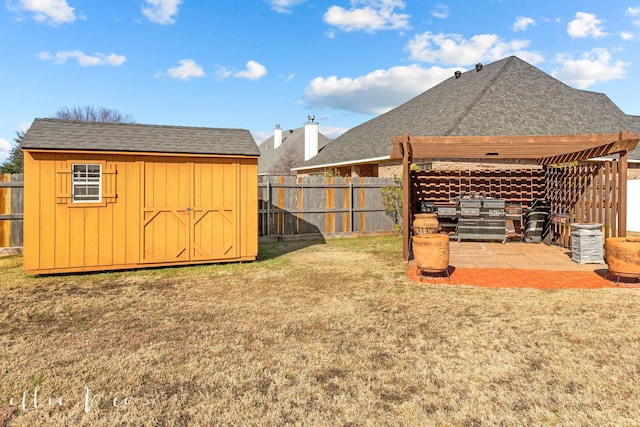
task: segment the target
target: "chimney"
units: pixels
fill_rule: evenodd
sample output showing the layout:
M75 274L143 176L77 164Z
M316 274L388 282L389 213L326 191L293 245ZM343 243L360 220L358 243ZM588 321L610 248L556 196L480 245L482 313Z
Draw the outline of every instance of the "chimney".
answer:
M305 155L304 160L306 161L317 155L318 151L318 123L314 122L315 116L310 114L308 117L309 121L305 123Z
M278 148L282 143L282 129L281 129L279 124L275 124L274 135L274 143L273 145L274 149Z

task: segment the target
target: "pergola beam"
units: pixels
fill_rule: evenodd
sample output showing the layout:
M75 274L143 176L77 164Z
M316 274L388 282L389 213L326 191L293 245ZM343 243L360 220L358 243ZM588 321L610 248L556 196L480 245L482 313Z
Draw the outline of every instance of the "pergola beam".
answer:
M498 159L527 159L539 161L553 157L564 156L577 160L586 160L586 158L578 158L577 153L587 154L589 150L594 150L601 156L613 154L625 151L632 151L638 144L638 135L624 131L618 134L566 135L526 136L414 136L410 137L414 158L425 159L446 159L450 158L483 160ZM390 159L402 159L399 143L394 140Z

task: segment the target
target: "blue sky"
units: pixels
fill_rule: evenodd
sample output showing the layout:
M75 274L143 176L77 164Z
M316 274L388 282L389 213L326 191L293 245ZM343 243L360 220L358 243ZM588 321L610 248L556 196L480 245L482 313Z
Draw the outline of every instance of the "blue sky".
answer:
M460 70L515 55L573 87L605 93L627 114L640 115L640 2L575 0L549 1L511 0L437 1L415 0L126 0L5 0L0 10L0 160L5 158L17 130L26 130L35 117L52 117L60 107L88 105L111 108L130 115L139 123L250 129L258 145L270 136L276 123L286 130L301 127L310 113L316 115L320 131L331 138L412 98Z

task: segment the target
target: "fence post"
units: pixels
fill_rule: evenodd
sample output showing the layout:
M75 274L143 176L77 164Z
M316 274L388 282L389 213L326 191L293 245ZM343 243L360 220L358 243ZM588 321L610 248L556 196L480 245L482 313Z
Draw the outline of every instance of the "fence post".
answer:
M21 182L22 186L12 188L11 193L11 211L12 215L18 215L23 217L24 211L24 174L12 174L12 182ZM10 244L14 247L23 246L24 232L23 219L14 219L11 223L11 240Z
M11 187L2 187L0 190L0 214L11 214ZM11 220L0 220L0 247L11 246L10 242L11 234ZM6 182L4 181L12 182L11 175L7 174L0 174L0 182Z
M354 210L354 205L353 188L354 190L353 184L353 180L352 178L349 182L349 231L352 232L354 231L353 223L354 217L353 218Z
M18 247L23 245L23 191L24 183L23 174L0 174L0 248L9 247Z
M270 225L271 217L271 183L269 178L267 178L266 195L266 202L267 206L266 219L267 226L266 228L267 232L267 236L271 235Z

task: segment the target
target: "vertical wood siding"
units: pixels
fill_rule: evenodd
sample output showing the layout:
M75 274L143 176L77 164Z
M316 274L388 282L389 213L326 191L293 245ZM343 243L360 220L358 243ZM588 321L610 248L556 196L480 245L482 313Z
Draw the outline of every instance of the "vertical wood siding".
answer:
M83 154L48 153L25 152L25 225L29 231L25 236L24 253L24 268L31 273L48 273L137 267L141 266L255 259L257 252L257 159L197 158L181 157L108 154L101 155ZM103 165L103 199L101 203L71 204L69 171L72 163L99 163Z

